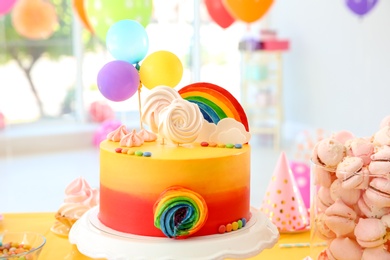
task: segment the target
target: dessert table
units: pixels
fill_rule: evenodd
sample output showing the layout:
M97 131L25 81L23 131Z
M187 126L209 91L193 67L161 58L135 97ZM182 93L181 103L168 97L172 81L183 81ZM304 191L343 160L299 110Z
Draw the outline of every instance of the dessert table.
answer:
M3 214L4 218L3 223L0 227L0 231L11 231L16 232L27 231L38 232L44 235L47 240L46 244L43 249L39 259L43 260L50 259L79 260L90 260L91 258L84 256L78 251L76 246L69 243L67 237L57 235L52 232L51 228L56 221L54 217L55 213L51 212L41 212L39 213L7 213ZM301 260L309 254L309 247L305 247L305 242L309 242L309 236L310 232L302 232L304 233L281 234L278 243L273 248L262 251L259 255L249 258L250 260L265 259L282 259Z

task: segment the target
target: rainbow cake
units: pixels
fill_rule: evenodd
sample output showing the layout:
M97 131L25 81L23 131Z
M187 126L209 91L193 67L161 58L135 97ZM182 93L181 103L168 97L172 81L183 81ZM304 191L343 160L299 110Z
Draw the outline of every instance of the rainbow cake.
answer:
M194 83L177 91L170 87L160 86L153 88L142 101L140 130L130 129L123 125L107 135L107 139L100 144L100 201L98 219L105 226L119 232L150 237L167 237L177 239L187 238L191 236L203 236L235 231L243 227L251 219L250 198L250 159L251 149L248 143L251 137L245 112L237 100L227 91L221 87L208 83Z

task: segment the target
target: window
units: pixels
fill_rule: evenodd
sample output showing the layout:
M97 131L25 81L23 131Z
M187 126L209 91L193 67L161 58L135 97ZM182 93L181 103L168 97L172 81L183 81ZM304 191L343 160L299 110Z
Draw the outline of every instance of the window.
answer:
M5 115L8 125L56 120L77 122L84 121L89 122L88 110L91 103L98 100L103 100L111 106L120 120L127 120L126 114L133 113L138 110L138 101L136 96L122 102L111 102L104 99L98 90L96 83L96 77L98 72L103 65L112 59L102 42L82 27L72 8L71 1L61 0L52 0L51 3L55 6L59 25L57 30L46 40L33 40L24 38L16 33L11 21L11 13L0 18L0 73L1 77L0 92L0 111ZM154 10L151 21L146 28L149 38L149 53L158 50L168 50L174 52L182 61L184 68L183 78L177 89L196 81L206 81L223 86L239 98L240 92L240 60L238 48L238 43L245 29L245 24L238 22L224 30L211 20L204 5L202 0L153 0Z

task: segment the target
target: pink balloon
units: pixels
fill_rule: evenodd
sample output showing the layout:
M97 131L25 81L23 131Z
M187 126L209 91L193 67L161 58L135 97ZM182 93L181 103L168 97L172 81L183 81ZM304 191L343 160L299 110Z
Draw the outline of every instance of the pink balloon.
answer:
M103 122L110 119L114 119L115 118L115 114L113 110L106 102L100 101L96 101L91 103L89 110L90 117L93 122Z
M16 0L0 0L0 15L6 14L11 11L12 8L16 2Z
M112 119L114 120L107 120L102 123L96 131L93 136L93 141L92 139L93 144L95 147L99 147L99 146L102 141L106 140L108 134L116 129L122 125L121 121Z
M229 27L230 25L234 23L235 19L230 14L223 5L222 0L205 0L205 4L208 12L210 16L220 27L224 28L224 29Z
M5 127L5 115L4 117L3 113L0 112L0 129L6 128Z

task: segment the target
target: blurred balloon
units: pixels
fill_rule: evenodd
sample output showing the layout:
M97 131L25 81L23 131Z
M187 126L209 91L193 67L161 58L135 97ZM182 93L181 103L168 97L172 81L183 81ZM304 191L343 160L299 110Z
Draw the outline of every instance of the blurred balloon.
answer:
M114 119L115 115L114 111L113 110L106 102L100 101L96 101L91 103L89 110L90 117L93 122L101 122L105 121L109 119Z
M107 120L102 123L93 135L93 139L92 141L95 147L99 147L100 143L105 140L107 139L107 135L118 128L122 125L121 121L117 120Z
M146 56L148 49L149 45L148 36L143 26L139 22L132 20L122 20L113 24L109 29L107 33L106 39L106 43L108 50L115 59L126 61L130 63L134 64L142 60Z
M1 0L0 3L0 15L6 14L11 11L11 10L16 2L16 0Z
M5 128L5 117L3 113L1 111L0 113L0 130Z
M93 33L93 29L87 16L85 8L85 0L73 0L73 8L77 14L82 24L86 29L92 33Z
M377 1L378 0L347 0L346 3L349 9L356 14L362 16L366 14L371 11L374 6L376 5Z
M139 22L145 27L149 24L151 18L153 5L151 0L114 0L116 1L108 0L86 0L85 5L87 16L90 22L95 33L101 40L106 41L106 34L109 28L116 22L121 20L128 19L135 20Z
M273 3L273 0L222 0L222 2L231 15L237 19L250 23L255 21L261 18L269 9Z
M138 88L140 81L139 75L137 70L134 66L127 62L118 60L116 60L108 63L103 66L99 72L97 77L97 81L98 87L103 96L108 99L112 101L123 101L129 98L134 95Z
M167 51L156 51L145 58L141 65L139 73L142 84L149 89L152 89L157 86L162 85L168 86L174 88L181 80L183 72L183 66L180 60L176 55L171 52Z
M223 28L227 28L232 24L233 24L235 20L228 11L227 11L222 2L222 0L205 0L205 4L208 12L210 16L219 26Z
M29 39L36 40L40 40L49 38L54 32L58 24L56 12L54 6L50 3L46 1L38 0L19 0L15 5L11 12L12 18L12 23L14 28L18 34Z

